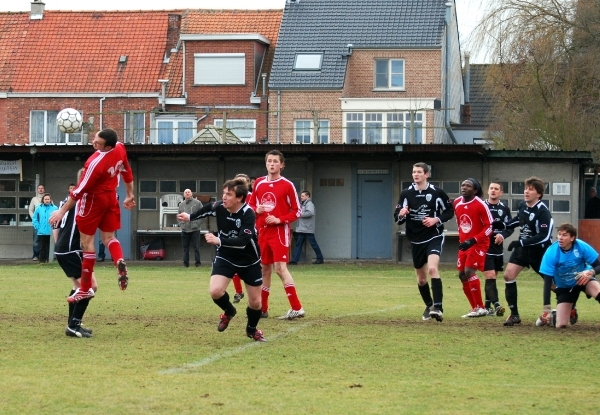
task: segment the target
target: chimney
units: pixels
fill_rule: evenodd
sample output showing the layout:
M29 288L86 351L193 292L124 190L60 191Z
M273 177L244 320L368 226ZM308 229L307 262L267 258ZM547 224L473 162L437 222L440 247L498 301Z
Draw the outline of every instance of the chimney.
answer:
M181 24L182 16L181 14L168 14L168 24L166 44L165 50L164 63L168 63L172 52L176 52L180 35Z
M31 3L31 9L30 20L40 20L44 17L43 16L45 5L46 4L41 1L43 0L33 0Z

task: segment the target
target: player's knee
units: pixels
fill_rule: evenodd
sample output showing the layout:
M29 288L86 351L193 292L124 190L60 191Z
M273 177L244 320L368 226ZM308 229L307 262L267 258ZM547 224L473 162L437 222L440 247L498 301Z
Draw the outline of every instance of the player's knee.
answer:
M428 266L427 271L427 275L428 273L429 277L436 277L438 273L438 268L435 266Z

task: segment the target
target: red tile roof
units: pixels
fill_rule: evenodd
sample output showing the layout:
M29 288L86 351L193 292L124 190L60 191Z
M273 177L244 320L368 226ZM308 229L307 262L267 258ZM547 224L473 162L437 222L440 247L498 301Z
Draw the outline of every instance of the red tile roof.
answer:
M157 92L160 88L159 80L163 66L169 13L182 13L165 11L125 11L77 12L45 11L42 20L31 20L29 12L21 13L0 13L0 92L27 93L48 93L52 92L75 93L144 93ZM119 57L127 56L127 64L119 64Z
M173 80L182 79L182 53L172 53L169 65L162 63L167 47L169 14L182 14L181 33L190 34L227 34L231 33L260 34L271 41L265 65L266 69L270 67L276 43L283 10L213 10L159 11L47 11L40 20L31 20L29 12L14 12L0 13L0 92L31 93L153 93L161 91L158 79L169 78L169 96L181 96L181 83ZM119 64L120 56L127 56L127 64Z

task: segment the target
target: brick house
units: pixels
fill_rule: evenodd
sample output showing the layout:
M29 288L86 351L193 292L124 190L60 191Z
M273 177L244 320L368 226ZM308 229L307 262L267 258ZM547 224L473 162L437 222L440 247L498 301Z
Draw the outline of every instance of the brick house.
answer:
M269 141L280 143L417 144L454 142L450 124L460 122L460 113L463 97L460 50L454 2L435 0L376 0L368 2L353 0L338 2L323 0L287 1L269 83L271 112Z

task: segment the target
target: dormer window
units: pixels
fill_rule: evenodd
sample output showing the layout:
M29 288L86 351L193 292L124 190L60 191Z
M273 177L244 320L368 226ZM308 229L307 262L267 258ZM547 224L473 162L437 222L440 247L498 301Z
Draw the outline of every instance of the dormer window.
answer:
M297 53L295 58L293 70L304 70L308 71L315 70L321 70L323 54L321 53Z

